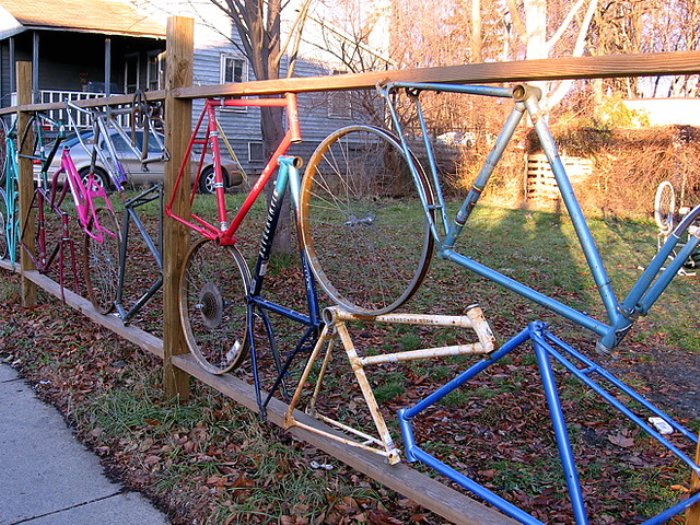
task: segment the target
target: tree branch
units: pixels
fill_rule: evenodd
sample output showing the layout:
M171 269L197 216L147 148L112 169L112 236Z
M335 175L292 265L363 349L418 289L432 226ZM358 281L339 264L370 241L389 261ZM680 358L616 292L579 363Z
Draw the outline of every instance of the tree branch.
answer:
M508 9L511 15L511 19L513 23L514 28L519 40L523 43L526 43L526 31L525 26L519 11L515 2L515 0L508 0Z
M586 13L582 22L572 54L575 57L583 54L587 34L596 9L598 0L591 0ZM553 92L547 98L542 105L545 111L549 111L554 105L558 104L569 91L574 84L574 80L566 80L561 82Z
M553 36L546 43L548 54L553 48L560 39L566 30L570 25L575 15L579 11L585 0L578 0L572 7Z
M302 35L312 0L304 0L301 8L290 30L286 40L281 46L278 60L280 60L285 51L289 46L293 34L294 36L291 52L289 54L289 62L287 70L287 78L292 77L293 75Z

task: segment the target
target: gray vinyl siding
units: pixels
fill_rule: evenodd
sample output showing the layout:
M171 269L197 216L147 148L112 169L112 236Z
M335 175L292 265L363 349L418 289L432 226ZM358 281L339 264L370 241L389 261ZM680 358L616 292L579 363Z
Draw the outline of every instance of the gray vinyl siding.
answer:
M0 107L6 107L10 105L11 101L10 76L9 44L7 40L0 42Z

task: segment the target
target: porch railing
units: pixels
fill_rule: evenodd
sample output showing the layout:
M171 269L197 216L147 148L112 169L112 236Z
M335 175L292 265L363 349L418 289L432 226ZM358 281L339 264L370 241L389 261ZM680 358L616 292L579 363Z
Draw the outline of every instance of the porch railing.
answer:
M71 102L96 98L105 96L105 94L100 92L66 91L58 90L40 90L39 95L39 103ZM63 123L70 131L73 127L65 113L65 109L56 109L47 111L49 118ZM80 112L73 112L73 118L75 122L75 128L80 129L85 129L91 127L88 114ZM121 126L126 127L130 125L130 115L126 114L117 116L117 120ZM16 93L14 91L11 95L11 106L17 105Z

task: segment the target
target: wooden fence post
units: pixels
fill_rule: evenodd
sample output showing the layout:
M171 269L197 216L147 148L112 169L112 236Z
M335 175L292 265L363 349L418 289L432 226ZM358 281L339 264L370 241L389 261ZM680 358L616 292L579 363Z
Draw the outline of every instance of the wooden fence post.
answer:
M697 503L689 508L686 514L686 525L700 525L700 503ZM695 492L700 491L700 477L693 472L691 476L690 494L694 494ZM696 449L695 462L696 464L700 464L700 432L699 435L699 442Z
M173 91L177 88L191 86L193 75L194 24L192 18L180 17L169 17L167 24L167 35L166 48L167 52L165 84L166 95L165 102L165 139L170 158L166 165L164 185L164 197L166 202L171 198L178 173L180 163L184 156L191 131L191 118L192 104L191 100L177 100ZM163 380L165 396L183 401L189 397L189 375L172 365L172 357L189 352L179 320L178 303L178 275L188 249L189 230L183 225L166 217L164 223L163 261L164 265L163 322L164 375ZM174 200L172 210L180 216L185 216L189 213L188 184L182 184ZM185 181L189 182L189 175L185 174Z
M34 215L30 211L34 190L33 169L32 160L23 156L32 154L33 140L32 131L29 130L22 145L18 143L17 147L21 148L18 166L20 232L24 232L24 237L27 241L29 249L34 250L33 240L36 228ZM16 63L17 95L17 102L20 106L32 103L32 62L21 61ZM21 291L22 305L26 307L35 306L37 299L37 285L23 275L21 283ZM20 246L20 266L22 273L36 268L27 251ZM30 119L25 111L17 111L17 130L18 140L22 137Z

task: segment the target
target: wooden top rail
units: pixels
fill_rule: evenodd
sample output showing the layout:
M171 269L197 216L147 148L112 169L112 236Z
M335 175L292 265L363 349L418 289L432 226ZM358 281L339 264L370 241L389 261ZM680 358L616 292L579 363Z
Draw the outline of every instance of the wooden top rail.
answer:
M574 79L647 76L700 73L700 51L685 52L620 55L530 60L495 63L484 63L414 69L394 70L316 77L298 77L286 79L183 88L175 90L176 98L195 98L237 95L268 95L289 92L308 92L375 88L376 83L387 81L464 83L495 83Z
M483 63L427 68L383 71L315 77L299 77L284 79L181 88L174 90L175 98L188 99L224 96L269 95L291 92L295 93L363 89L372 89L378 82L391 81L465 83L493 83L580 79L692 74L700 73L700 51L683 52L544 59L493 63ZM93 107L131 103L134 95L116 95L108 98L102 97L74 102L81 107ZM18 106L0 109L0 116L18 111L44 111L63 108L65 103L51 103ZM149 101L164 100L163 90L146 92Z
M70 101L71 103L79 107L84 108L119 105L124 104L131 104L134 99L134 94L127 94L123 95L115 95L108 97L99 97L87 99ZM39 112L66 108L66 102L54 102L52 103L45 103L24 105L2 108L0 108L0 115L5 115L15 113L18 111L29 112ZM151 101L162 101L165 97L165 92L162 90L145 92L144 100Z

